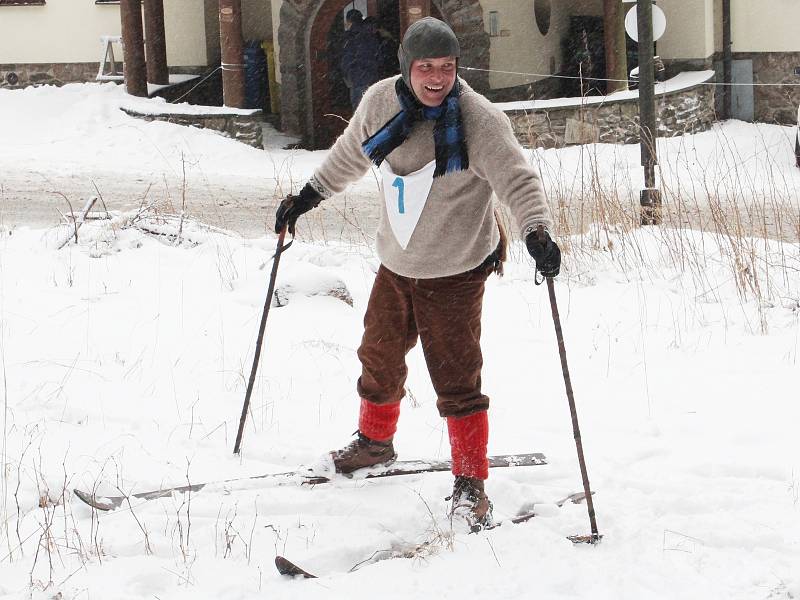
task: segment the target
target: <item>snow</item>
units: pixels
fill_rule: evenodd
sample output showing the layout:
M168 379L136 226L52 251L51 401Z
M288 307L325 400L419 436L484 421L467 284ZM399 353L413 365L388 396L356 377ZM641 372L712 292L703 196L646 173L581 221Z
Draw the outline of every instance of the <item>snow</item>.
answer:
M158 84L148 83L148 94L151 94L170 85L187 82L195 79L199 79L199 75L185 74L169 74L168 78L169 80L169 84Z
M797 389L800 342L800 248L796 242L731 235L714 228L590 226L584 234L561 238L566 260L556 291L602 544L576 547L565 536L590 533L585 504L556 507L552 502L582 488L546 288L534 284L533 268L517 242L505 277L489 279L483 312L484 390L492 397L490 453L544 452L548 465L493 471L486 487L499 518L535 506L540 515L528 523L474 535L451 534L446 512L452 477L446 473L308 487L270 485L266 480L212 485L194 494L126 505L112 513L97 514L69 493L73 487L110 494L288 471L348 442L357 420L358 349L364 311L378 261L369 243L300 236L281 258L278 281L290 301L271 309L241 457L231 455L276 244L275 235L241 236L196 221L138 209L139 200L84 224L76 242L56 250L68 227L34 228L0 223L0 375L3 410L0 486L0 599L45 598L454 598L793 598L800 596L800 406ZM250 148L197 129L131 120L117 109L128 100L113 84L0 91L0 174L34 159L45 173L88 169L134 180L180 166L180 151L196 156L208 175L233 176L258 167L275 180L301 182L326 153ZM661 169L663 186L674 191L717 189L735 199L779 198L793 208L799 200L787 128L729 122L711 132L664 141ZM553 196L569 195L595 169L603 186L617 185L623 195L636 192L638 147L597 146L532 153ZM448 458L447 436L418 346L409 354L409 396L404 400L396 445L402 459ZM278 553L321 575L319 580L289 580L276 575L272 560ZM354 305L324 292L344 283ZM376 561L348 574L355 564L392 554L405 557Z
M502 111L525 110L533 110L550 109L571 106L582 106L596 104L604 104L609 102L635 99L639 97L639 90L627 90L615 92L604 96L593 96L522 101L495 103ZM688 89L706 83L715 76L715 71L711 70L682 72L671 78L662 82L656 82L655 89L655 97Z

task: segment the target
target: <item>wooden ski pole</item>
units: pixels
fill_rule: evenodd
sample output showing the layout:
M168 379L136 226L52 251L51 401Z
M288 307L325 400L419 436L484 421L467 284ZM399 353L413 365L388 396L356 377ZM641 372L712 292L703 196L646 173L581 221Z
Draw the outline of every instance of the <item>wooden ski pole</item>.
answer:
M287 230L285 225L279 234L269 282L267 295L263 311L256 343L253 363L242 409L239 426L234 449L234 454L240 453L242 439L251 397L259 362L266 323L274 292L277 273L281 254L293 244L290 241L285 247L283 244Z
M570 409L574 436L576 446L591 529L591 535L579 535L569 536L569 539L575 543L598 543L602 537L598 531L592 497L581 439L576 406L567 362L564 339L556 300L553 277L545 277L547 285L550 303L558 345L559 353L568 401ZM537 232L540 241L544 242L544 227L539 225Z

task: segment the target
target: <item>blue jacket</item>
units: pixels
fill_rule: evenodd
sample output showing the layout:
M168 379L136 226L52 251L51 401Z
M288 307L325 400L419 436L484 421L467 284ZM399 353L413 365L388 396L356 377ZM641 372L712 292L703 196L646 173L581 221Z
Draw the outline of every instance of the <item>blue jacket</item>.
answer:
M363 23L354 23L346 34L340 65L342 73L349 87L366 87L382 78L382 68L379 36L368 26Z

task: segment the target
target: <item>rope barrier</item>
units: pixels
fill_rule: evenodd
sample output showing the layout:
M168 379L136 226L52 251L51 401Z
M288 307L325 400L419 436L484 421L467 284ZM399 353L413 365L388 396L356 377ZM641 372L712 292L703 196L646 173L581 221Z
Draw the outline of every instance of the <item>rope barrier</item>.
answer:
M175 100L176 103L180 101L187 96L219 70L223 68L220 66L211 71L211 72L184 94Z

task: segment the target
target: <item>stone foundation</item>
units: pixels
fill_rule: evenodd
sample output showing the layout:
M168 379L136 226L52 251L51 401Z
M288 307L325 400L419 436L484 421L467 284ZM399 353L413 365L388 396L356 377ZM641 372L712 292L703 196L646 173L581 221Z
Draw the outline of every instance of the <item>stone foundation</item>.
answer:
M133 117L149 121L160 121L202 128L211 129L231 138L259 149L263 149L263 138L262 125L264 118L261 110L259 110L247 115L227 113L195 114L168 113L152 114L141 113L130 109L122 108L123 112Z
M757 53L733 53L733 60L752 60L753 74L753 83L790 84L785 86L777 85L755 86L753 92L754 121L787 125L795 125L797 121L797 111L800 104L800 75L795 74L795 69L800 67L800 52L761 52ZM723 54L718 52L704 61L694 61L695 68L714 68L717 72L716 82L723 82ZM671 75L675 73L675 69L692 64L691 61L670 61L667 65L667 72ZM723 100L726 89L721 87L717 91L717 113L723 115ZM709 61L714 66L709 66Z
M0 88L18 89L31 85L54 85L59 86L69 83L94 81L99 69L99 62L92 63L76 63L0 64Z
M557 148L572 144L599 142L608 143L637 143L639 139L638 97L621 100L610 100L603 103L518 110L504 109L510 119L517 138L524 146L531 147ZM691 88L662 95L656 97L657 126L659 137L669 137L708 130L715 119L713 86L699 85Z

